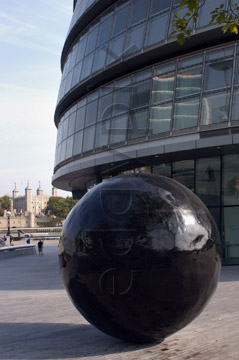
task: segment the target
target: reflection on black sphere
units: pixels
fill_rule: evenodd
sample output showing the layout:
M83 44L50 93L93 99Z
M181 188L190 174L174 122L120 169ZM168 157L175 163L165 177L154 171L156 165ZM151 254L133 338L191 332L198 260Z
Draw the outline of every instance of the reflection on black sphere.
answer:
M117 189L117 192L116 190L112 190L102 189L100 193L101 206L102 210L106 213L106 215L112 216L117 215L126 215L127 213L130 209L132 202L132 198L131 191L129 190L123 190Z
M192 192L173 180L159 176L144 174L132 174L113 178L98 185L83 197L71 212L64 224L59 253L62 280L75 306L88 321L107 334L131 341L141 343L161 340L187 325L201 312L216 288L218 281L221 265L219 246L219 236L215 223L206 207L202 203Z

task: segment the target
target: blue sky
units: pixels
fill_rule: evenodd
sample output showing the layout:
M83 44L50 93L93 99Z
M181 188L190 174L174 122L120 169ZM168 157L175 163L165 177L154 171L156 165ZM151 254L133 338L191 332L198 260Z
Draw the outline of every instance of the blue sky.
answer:
M24 192L28 180L34 194L40 181L45 194L51 194L51 179L53 171L56 134L56 130L53 119L61 76L60 67L60 56L72 15L73 0L0 0L0 112L1 116L0 139L0 195L11 194L15 182L21 196ZM65 196L70 195L70 193L60 191L58 195Z

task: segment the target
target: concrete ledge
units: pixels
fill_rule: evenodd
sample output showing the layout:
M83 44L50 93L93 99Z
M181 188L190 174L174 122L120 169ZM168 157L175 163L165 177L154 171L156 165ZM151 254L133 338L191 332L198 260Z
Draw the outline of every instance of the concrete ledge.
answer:
M26 245L8 246L1 247L0 250L0 260L9 258L13 257L31 255L35 255L36 253L36 248L34 244L30 244Z

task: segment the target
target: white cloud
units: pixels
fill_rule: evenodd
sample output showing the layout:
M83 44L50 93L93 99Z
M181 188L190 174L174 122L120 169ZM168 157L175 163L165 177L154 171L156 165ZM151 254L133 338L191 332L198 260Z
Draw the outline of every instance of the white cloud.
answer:
M61 32L58 31L60 19L58 11L63 11L68 14L67 19L68 19L70 12L68 7L53 1L55 11L50 12L46 18L46 12L36 12L31 18L33 22L27 22L19 8L16 7L15 14L10 14L6 12L0 12L0 43L9 44L13 46L22 47L37 51L51 53L49 54L59 55L59 49L63 46L65 31ZM53 18L58 22L57 26L53 26L52 23ZM68 27L68 22L66 19L65 28L66 30ZM51 5L52 1L45 1Z
M72 5L73 1L70 0L69 3L71 6L65 4L68 3L64 0L61 3L60 0L42 0L47 4L53 6L56 10L60 11L68 15L71 15L73 10L73 6Z
M26 29L30 30L35 28L36 27L32 24L26 22L20 21L16 18L11 15L8 14L4 12L0 12L0 20L1 22L5 20L6 21L9 23L11 23L18 26L21 29Z
M26 28L23 27L21 28L17 26L10 26L7 24L0 23L0 42L5 44L9 44L13 46L26 48L31 50L35 50L39 52L44 52L55 55L59 55L59 49L62 44L63 46L63 37L51 34L47 34L46 40L44 42L44 37L42 33L37 32L35 27L35 31L30 31Z

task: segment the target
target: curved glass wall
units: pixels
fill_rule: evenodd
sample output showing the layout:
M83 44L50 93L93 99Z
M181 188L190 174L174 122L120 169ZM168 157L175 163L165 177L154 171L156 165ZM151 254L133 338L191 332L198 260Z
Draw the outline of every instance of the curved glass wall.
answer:
M97 152L110 148L129 144L140 141L149 141L155 138L164 137L190 132L202 131L214 127L224 127L233 126L239 119L238 97L239 93L239 44L235 43L226 47L216 48L185 57L181 57L167 63L158 65L113 82L82 98L68 110L60 120L58 130L55 166L67 160Z
M231 155L211 156L204 158L198 158L195 160L176 161L171 163L163 163L152 166L152 173L174 178L194 192L204 203L208 208L215 220L221 235L223 255L223 260L224 264L239 264L239 229L237 224L239 213L239 154L229 154Z
M68 34L76 23L81 17L91 6L92 5L99 1L100 0L78 0L75 7L73 15L68 32Z
M120 0L97 18L81 33L69 52L65 63L58 98L58 102L74 87L100 71L113 64L121 61L134 54L140 53L147 50L156 45L164 44L170 37L172 20L175 13L184 14L185 9L179 9L178 5L181 0ZM226 0L211 0L203 6L198 23L196 25L196 31L207 25L208 11L216 6L226 2ZM70 28L70 30L82 15L95 1L91 0L78 0L75 10ZM204 101L214 101L210 97ZM197 107L197 103L195 98L195 112ZM177 126L181 127L180 122Z

